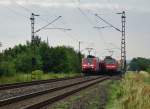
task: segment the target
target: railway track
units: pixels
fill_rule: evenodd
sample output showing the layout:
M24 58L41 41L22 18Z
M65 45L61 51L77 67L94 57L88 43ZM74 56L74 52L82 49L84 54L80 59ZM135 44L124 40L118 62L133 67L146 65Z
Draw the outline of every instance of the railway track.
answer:
M17 83L11 84L4 84L0 85L0 90L4 90L17 88L29 86L43 84L47 83L60 81L72 79L79 78L83 77L81 76L76 76L78 77L63 78L55 79L43 80L28 82Z
M18 96L9 98L8 99L0 100L0 109L37 109L42 108L42 107L53 103L64 98L84 89L88 87L103 81L109 79L109 77L105 77L100 76L96 77L86 77L81 81L77 81L71 82L71 83L66 85L60 86L54 88L46 89L42 91L36 92L31 92L33 93Z

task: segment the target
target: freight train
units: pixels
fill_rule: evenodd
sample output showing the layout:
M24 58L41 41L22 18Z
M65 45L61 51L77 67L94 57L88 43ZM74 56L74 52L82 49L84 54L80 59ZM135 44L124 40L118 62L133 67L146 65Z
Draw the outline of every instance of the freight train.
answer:
M112 56L107 56L103 59L105 60L100 60L99 58L94 56L88 55L87 57L82 59L82 72L84 75L93 74L116 74L120 71L120 67L118 61L111 57Z

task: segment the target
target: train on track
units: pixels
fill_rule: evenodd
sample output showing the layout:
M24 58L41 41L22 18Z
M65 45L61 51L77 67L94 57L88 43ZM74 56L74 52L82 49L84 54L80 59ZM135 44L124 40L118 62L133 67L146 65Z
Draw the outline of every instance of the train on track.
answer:
M120 71L120 65L118 61L110 56L106 56L103 60L101 60L97 57L90 55L86 56L88 57L82 59L82 73L85 75L93 74L91 75L98 74L109 74L114 75L119 73Z
M85 74L94 73L92 74L96 73L95 74L99 72L100 68L99 63L99 58L91 55L88 55L87 58L83 58L82 61L82 72Z

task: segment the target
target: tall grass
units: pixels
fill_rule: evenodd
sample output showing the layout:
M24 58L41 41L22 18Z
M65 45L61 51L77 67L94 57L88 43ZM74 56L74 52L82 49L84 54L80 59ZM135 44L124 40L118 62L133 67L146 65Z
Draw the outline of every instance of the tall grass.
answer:
M34 72L28 74L18 73L12 76L1 76L0 79L0 84L8 84L13 83L24 82L28 82L36 80L44 80L51 79L60 78L71 77L78 76L81 74L79 73L43 73L38 71L34 71Z
M150 82L146 80L150 80L150 75L147 73L143 72L138 74L137 73L133 73L129 72L131 73L126 74L123 80L119 83L115 84L112 86L112 90L110 90L110 101L108 107L107 105L107 109L150 109Z

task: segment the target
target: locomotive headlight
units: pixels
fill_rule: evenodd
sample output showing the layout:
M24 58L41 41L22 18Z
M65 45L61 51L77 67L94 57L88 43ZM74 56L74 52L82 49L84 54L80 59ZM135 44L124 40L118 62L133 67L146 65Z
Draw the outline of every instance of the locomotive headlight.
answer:
M90 65L90 67L94 68L94 65Z

